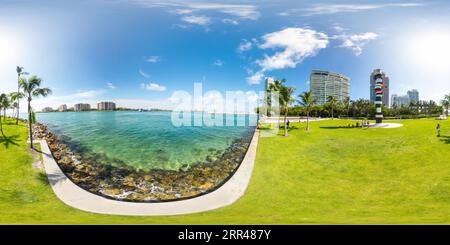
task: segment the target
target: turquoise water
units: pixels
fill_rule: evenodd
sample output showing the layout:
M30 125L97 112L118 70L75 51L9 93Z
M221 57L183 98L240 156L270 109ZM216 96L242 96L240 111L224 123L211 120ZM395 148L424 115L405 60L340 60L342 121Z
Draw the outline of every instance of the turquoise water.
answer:
M90 153L103 154L108 159L118 160L129 166L139 169L175 169L198 162L204 162L209 153L225 150L233 140L240 137L254 128L250 126L228 126L216 126L212 127L206 126L187 126L175 127L171 121L171 112L133 112L124 111L120 112L75 112L53 113L37 113L37 121L46 124L52 132L68 142L73 144L72 148L82 155ZM248 122L251 116L237 115L233 122ZM203 113L193 113L193 117L201 118Z

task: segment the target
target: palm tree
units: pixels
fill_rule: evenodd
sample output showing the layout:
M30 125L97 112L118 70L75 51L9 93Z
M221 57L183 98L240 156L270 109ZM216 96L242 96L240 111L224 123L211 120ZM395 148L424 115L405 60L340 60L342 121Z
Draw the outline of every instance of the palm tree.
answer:
M304 92L299 95L300 99L301 99L299 102L301 105L305 107L307 115L307 123L306 130L309 131L309 120L310 112L316 101L315 100L311 91L309 92Z
M17 94L20 94L20 76L28 73L24 72L24 67L18 66L17 65L16 70L18 77L18 87ZM19 107L21 97L16 97L17 107L17 112L16 125L18 125L19 117Z
M6 110L10 108L11 104L10 99L7 94L2 94L3 97L1 103L1 107L3 110L3 121L6 122ZM1 113L1 109L0 111Z
M331 109L331 114L333 120L334 118L334 108L337 102L336 98L333 96L328 96L327 98L327 102L329 105Z
M294 101L293 96L295 89L294 87L282 86L281 85L280 92L280 103L283 109L285 115L284 116L284 136L288 136L287 122L288 110L290 104Z
M446 109L446 113L448 117L449 112L450 102L450 93L444 96L444 101L443 99L442 104Z
M284 79L280 80L275 80L273 83L269 84L268 91L268 93L272 94L273 92L277 92L279 95L280 96L281 89L286 81L287 80ZM279 116L278 114L278 125L280 125L280 121ZM281 98L279 98L279 101L281 101Z
M32 115L31 102L33 97L36 97L41 96L45 97L51 93L51 90L48 88L40 88L41 83L42 79L34 75L29 78L30 79L21 78L19 82L20 82L20 86L23 90L28 102L28 117L29 135L31 144L31 148L33 148L32 126Z
M444 100L441 101L442 106L445 108L445 114L447 117L449 113L448 112L450 105L450 101L444 99Z
M4 107L5 104L6 106L6 101L8 101L8 98L6 94L0 94L0 112ZM0 117L0 131L3 136L4 136L4 134L2 126L2 121Z
M347 119L349 116L350 102L351 104L350 97L348 96L344 98L343 103L342 101L346 114Z
M11 102L13 111L12 116L13 118L15 114L15 113L19 114L19 100L23 98L24 98L25 95L21 92L12 92L14 93L10 93Z

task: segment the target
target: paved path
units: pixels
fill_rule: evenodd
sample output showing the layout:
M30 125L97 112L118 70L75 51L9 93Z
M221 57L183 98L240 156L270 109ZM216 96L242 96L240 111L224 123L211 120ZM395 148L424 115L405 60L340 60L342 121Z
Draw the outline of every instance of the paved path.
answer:
M403 124L397 123L381 123L377 124L370 124L369 127L372 128L398 128L403 126Z
M149 216L172 215L188 214L207 211L227 206L233 203L243 196L249 183L254 165L258 140L259 131L255 131L251 143L244 159L239 168L232 177L226 183L216 190L210 193L195 198L184 200L170 202L154 203L136 203L113 200L102 197L86 191L75 184L65 176L52 156L45 140L37 141L41 143L41 149L43 153L43 161L50 185L58 198L67 205L82 210L95 213L121 215Z

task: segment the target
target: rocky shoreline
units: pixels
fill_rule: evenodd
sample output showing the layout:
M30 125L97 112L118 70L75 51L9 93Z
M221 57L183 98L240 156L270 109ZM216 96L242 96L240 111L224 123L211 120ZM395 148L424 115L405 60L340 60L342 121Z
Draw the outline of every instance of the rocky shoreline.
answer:
M223 152L218 152L211 149L204 163L195 163L177 171L169 170L139 170L124 166L116 166L112 164L98 163L97 158L101 157L105 161L105 156L95 156L87 157L77 151L76 147L70 147L61 140L44 125L38 123L33 125L33 134L36 139L42 139L46 140L54 158L63 172L76 184L87 191L106 197L118 200L140 202L150 202L171 201L195 197L217 189L231 177L242 162L253 136L251 129L240 138L233 141L229 147Z

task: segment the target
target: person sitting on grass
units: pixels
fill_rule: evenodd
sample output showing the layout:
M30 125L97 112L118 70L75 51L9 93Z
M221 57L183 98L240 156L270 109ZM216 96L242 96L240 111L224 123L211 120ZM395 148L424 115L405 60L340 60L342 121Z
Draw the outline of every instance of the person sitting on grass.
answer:
M437 132L437 137L440 137L440 128L441 130L440 124L437 124L437 128L436 126Z

